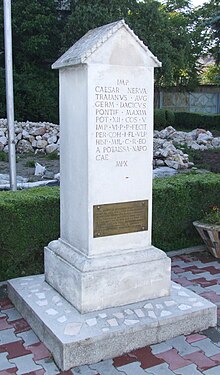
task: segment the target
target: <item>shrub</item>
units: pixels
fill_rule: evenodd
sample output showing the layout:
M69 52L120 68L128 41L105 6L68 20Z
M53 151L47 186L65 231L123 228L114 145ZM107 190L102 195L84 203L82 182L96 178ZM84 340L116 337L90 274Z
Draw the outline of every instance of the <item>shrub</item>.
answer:
M160 130L163 129L168 126L173 126L175 122L175 116L173 111L166 109L155 109L154 114L154 126L156 130Z
M155 130L160 130L164 128L166 123L165 110L161 109L155 109L154 112L154 126Z
M50 241L59 237L59 188L45 187L14 192L6 192L2 191L0 194L0 210L1 214L0 235L1 262L0 271L0 279L5 280L13 277L43 272L43 249Z
M175 122L175 115L173 111L168 109L165 110L166 126L174 126Z
M218 129L220 129L220 115L210 114L199 113L181 112L176 112L174 113L175 117L175 128L178 129L185 129L192 130L196 128L203 128L207 130Z
M59 188L55 187L43 187L35 189L12 192L0 192L0 207L1 213L0 236L1 261L0 270L0 280L5 280L9 278L43 272L43 249L50 241L59 238ZM220 206L220 175L211 173L205 174L195 174L191 173L177 176L160 179L155 179L153 185L153 244L158 247L166 251L201 244L201 240L192 224L193 221L201 218L203 211L208 209L211 206Z
M155 179L153 185L153 241L154 245L166 251L197 245L201 243L201 240L192 224L193 221L201 218L204 210L211 206L220 206L220 175L211 173L203 174L192 174L180 175L168 178L159 179Z

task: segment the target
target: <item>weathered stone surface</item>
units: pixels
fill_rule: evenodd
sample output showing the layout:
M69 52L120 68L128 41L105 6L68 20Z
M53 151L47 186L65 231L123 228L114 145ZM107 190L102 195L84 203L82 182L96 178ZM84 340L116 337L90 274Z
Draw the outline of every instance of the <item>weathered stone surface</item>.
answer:
M55 144L57 141L57 136L55 135L51 135L53 136L48 137L47 141L49 145L50 144Z
M37 141L37 148L41 149L45 149L45 148L47 145L47 141L45 140L40 139L38 140Z
M46 146L46 153L49 154L53 153L54 152L58 149L58 145L53 143Z
M20 153L34 152L34 150L32 146L29 141L28 141L24 139L23 139L19 141L17 145L17 152Z
M218 148L220 147L220 137L217 137L213 139L212 142L213 147Z
M4 147L7 143L8 142L7 137L3 136L1 137L0 138L0 144L4 145Z
M38 127L40 128L36 128L32 130L31 130L30 134L33 135L37 136L42 135L44 135L46 132L46 128L44 127Z

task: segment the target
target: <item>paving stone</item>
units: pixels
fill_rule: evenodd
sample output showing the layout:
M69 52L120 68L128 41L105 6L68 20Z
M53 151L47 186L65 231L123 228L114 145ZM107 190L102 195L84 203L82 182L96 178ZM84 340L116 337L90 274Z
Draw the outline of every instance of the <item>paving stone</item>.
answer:
M172 370L176 370L178 368L186 366L194 362L187 359L184 356L184 358L178 354L176 349L172 349L168 351L163 353L157 354L156 356L162 359L169 364L169 368ZM192 353L191 355L193 355Z
M177 337L176 337L172 339L166 341L167 344L170 345L176 349L179 354L179 355L183 356L183 355L192 353L197 351L199 350L195 348L186 341L186 337L182 335ZM215 354L217 354L216 352Z
M202 295L200 294L205 293L205 289L203 288L199 285L191 285L187 286L187 289L189 289L196 293L197 294Z
M0 353L0 370L5 370L10 368L14 368L16 366L8 360L7 355L8 357L8 352L2 352L4 353Z
M116 373L100 372L101 375L109 375L114 374L121 375L125 374L126 375L146 375L146 371L140 367L140 363L138 362L134 362L120 367L118 371Z
M0 300L0 306L1 310L9 309L14 307L14 306L9 299L10 298L6 298L2 300ZM5 311L1 311L4 312L5 314Z
M172 345L168 344L167 341L166 342L158 343L160 344L155 344L150 346L152 353L153 354L155 355L156 354L164 352L169 350L172 349Z
M130 353L131 356L135 356L140 363L141 363L141 367L144 369L158 365L164 363L164 360L160 358L158 358L158 355L156 356L152 354L151 350L150 346L134 350Z
M220 366L216 366L203 372L204 375L219 375L220 373Z
M201 277L201 275L199 275L200 277L196 279L193 280L194 283L198 284L202 287L206 289L207 289L211 288L212 291L212 286L213 287L215 291L216 285L218 281L217 279L210 280L206 280L206 279ZM218 287L216 291L218 290L220 293L220 288Z
M81 366L73 368L73 374L76 375L97 375L97 371L96 370L92 370L89 365L83 365L85 366Z
M192 267L189 269L190 268L185 268L185 272L188 272L189 271L196 275L199 275L205 272L207 272L207 271L201 268L196 267Z
M202 351L197 351L199 352L192 353L185 356L184 357L184 358L189 360L193 363L198 367L198 370L203 371L207 370L207 369L211 368L217 364L213 361L213 360L206 356L204 354Z
M164 363L159 365L146 369L148 370L145 370L145 373L154 375L171 375L175 374L171 369L170 371L168 364ZM135 374L136 375L134 372L133 375Z
M7 322L7 318L6 316L4 317L0 317L0 332L1 330L13 328L12 324L10 324Z
M191 365L186 366L178 369L174 371L176 373L174 374L181 375L200 375L202 374L201 371L198 370L196 365L195 364L191 364Z
M14 321L22 318L21 314L17 311L17 309L13 307L13 308L8 309L4 310L4 312L8 317L8 322Z
M47 358L43 359L36 361L36 364L42 367L45 371L45 375L58 375L60 372L58 368L52 359L48 359Z
M204 292L199 295L205 298L214 303L216 302L220 302L220 295L218 295L214 292L211 291L207 292L209 291L205 292Z
M185 271L180 267L177 265L172 265L171 269L173 273L177 274L182 273Z
M2 345L8 343L19 341L21 340L20 338L15 335L14 330L15 332L14 328L10 328L12 329L6 329L1 331L0 341L0 345Z
M211 360L214 361L216 366L219 365L220 365L220 354L216 354L216 355L210 357Z
M210 328L208 329L203 331L202 333L208 337L213 342L217 345L220 346L220 333L217 328Z
M7 298L7 283L3 282L0 282L0 300L2 300L6 298Z
M207 272L211 273L213 275L220 274L220 269L218 269L214 266L216 266L216 264L209 263L209 266L204 267L206 271Z
M42 368L41 370L33 371L29 372L25 374L22 375L44 375L45 373L45 372Z
M197 342L190 344L193 346L202 350L207 357L209 357L213 356L217 354L220 354L220 348L213 344L209 338L205 338L207 339L197 341Z
M13 358L13 362L16 366L18 368L17 375L21 375L32 372L33 371L41 370L42 368L43 367L37 364L33 361L33 356L31 353L30 355L20 356L22 357Z
M16 334L30 330L31 328L25 319L21 318L23 319L19 319L11 322L11 323L15 329L15 334Z
M192 285L192 281L187 280L187 278L183 277L179 277L181 278L177 278L175 281L184 287L190 286Z
M186 336L186 341L190 344L192 343L206 338L206 336L205 335L201 335L201 334L196 333L194 334L193 334Z
M36 361L40 360L44 358L50 358L51 356L51 354L46 347L42 342L39 342L32 345L27 346L26 349L32 352L34 356L34 360Z
M41 341L39 339L36 335L33 331L34 330L27 330L29 331L22 332L17 334L17 336L21 338L24 342L24 345L25 347L31 345L35 344Z
M220 293L220 285L218 284L217 286L216 283L213 285L209 286L205 288L205 291L212 291L216 293L218 296Z
M12 359L16 357L19 357L24 355L31 354L31 351L26 349L23 345L23 343L20 339L20 341L8 343L3 345L0 345L0 352L8 352L8 359Z
M100 363L90 365L89 368L96 371L96 372L101 374L102 375L119 375L119 370L116 369L113 365L113 360L106 360L99 362ZM125 366L121 366L123 367L120 367L120 371L124 371L122 370L121 369ZM126 366L130 366L133 364L128 364ZM144 375L144 373L142 374ZM140 367L140 364L139 365Z
M0 375L16 375L18 369L16 367L12 367L14 368L11 368L7 370L3 370L1 371L0 369Z
M194 274L190 271L186 272L184 272L184 277L185 277L189 280L193 280L193 281L199 278L203 278L208 281L212 281L213 279L213 275L212 275L208 272L203 272L198 274ZM215 275L218 276L214 279L217 280L218 280L219 277L220 279L220 275Z
M113 360L113 364L115 367L119 367L133 362L137 361L137 360L135 356L128 355L130 354L126 354L118 357L115 357Z

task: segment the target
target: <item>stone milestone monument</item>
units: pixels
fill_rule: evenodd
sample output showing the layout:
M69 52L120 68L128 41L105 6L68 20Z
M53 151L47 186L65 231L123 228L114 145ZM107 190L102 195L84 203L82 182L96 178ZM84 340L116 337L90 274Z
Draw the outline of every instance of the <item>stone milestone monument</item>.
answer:
M206 328L216 324L216 306L179 286L171 282L170 260L165 253L151 245L152 194L153 112L154 68L162 65L122 20L90 31L53 64L53 69L59 69L60 78L61 184L61 231L59 239L51 242L45 249L45 278L41 275L9 281L9 296L38 335L52 352L58 366L65 370L77 365L90 363L122 354L135 348L162 341L176 335Z

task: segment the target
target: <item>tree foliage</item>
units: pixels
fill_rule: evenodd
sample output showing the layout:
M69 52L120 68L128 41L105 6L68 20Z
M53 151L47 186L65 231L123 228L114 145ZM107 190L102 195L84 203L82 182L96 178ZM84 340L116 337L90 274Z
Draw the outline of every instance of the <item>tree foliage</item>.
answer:
M71 0L70 11L63 13L57 10L56 6L58 2L54 0L12 0L14 79L15 115L16 120L39 120L58 121L58 73L51 70L51 64L68 48L89 30L94 28L123 18L139 37L162 62L162 68L156 70L156 86L168 88L174 85L181 89L191 89L198 84L199 68L198 58L205 53L213 54L218 61L219 29L219 11L218 0L210 0L201 7L192 8L190 0L164 0L162 3L156 0L92 0ZM0 93L1 97L0 108L0 116L5 116L5 108L3 26L3 5L0 1Z

